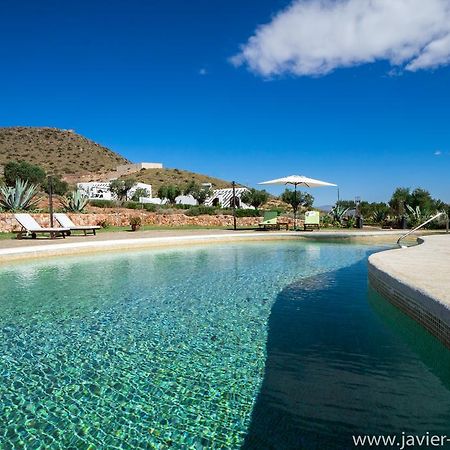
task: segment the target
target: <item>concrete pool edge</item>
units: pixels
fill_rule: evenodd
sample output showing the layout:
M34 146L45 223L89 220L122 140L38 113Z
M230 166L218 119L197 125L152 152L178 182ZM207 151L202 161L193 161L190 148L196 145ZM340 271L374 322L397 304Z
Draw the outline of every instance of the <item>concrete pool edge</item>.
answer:
M231 231L226 233L208 233L202 234L180 233L180 235L171 236L144 237L121 239L110 239L90 241L89 237L82 241L72 242L67 242L70 238L65 241L51 242L47 241L37 242L28 241L30 246L0 248L0 264L15 261L52 257L98 253L164 247L175 247L179 245L195 245L232 242L251 242L290 239L325 240L352 241L360 241L364 239L389 239L394 243L395 237L400 236L398 231L335 232L337 231L315 233L307 232L235 232Z
M403 249L396 249L379 252L370 256L368 262L368 272L370 284L389 301L421 325L442 342L450 350L450 235L437 235L417 238L420 245Z

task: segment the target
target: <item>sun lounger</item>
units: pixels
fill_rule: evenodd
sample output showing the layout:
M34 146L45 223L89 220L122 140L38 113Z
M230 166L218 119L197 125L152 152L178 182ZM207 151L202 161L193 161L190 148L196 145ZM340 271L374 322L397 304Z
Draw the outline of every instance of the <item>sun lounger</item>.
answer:
M79 231L83 231L85 236L90 230L94 236L96 234L96 230L102 227L95 225L81 226L75 225L72 221L66 214L62 213L54 213L54 217L62 227L68 228L70 231L68 235L72 234L70 232Z
M21 230L17 232L17 239L21 239L24 235L33 237L33 239L37 237L37 234L49 234L51 239L61 236L64 238L66 234L70 233L70 228L43 228L30 214L24 213L20 214L14 214L15 219L18 221L21 226Z
M306 213L305 211L304 229L305 231L309 229L310 231L314 228L316 228L320 229L320 216L319 211L307 211Z
M278 219L278 212L276 211L266 211L264 214L263 220L258 224L259 228L263 228L264 230L271 229L275 229L280 230L281 226L285 226L287 231L288 227L288 223L286 222L281 223Z

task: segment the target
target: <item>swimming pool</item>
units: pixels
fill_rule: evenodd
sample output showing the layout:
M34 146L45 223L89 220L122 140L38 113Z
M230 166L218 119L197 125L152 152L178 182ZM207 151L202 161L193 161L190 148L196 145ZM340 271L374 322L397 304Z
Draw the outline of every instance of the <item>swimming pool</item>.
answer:
M186 448L351 448L351 434L419 432L447 433L450 420L450 353L437 341L367 287L366 257L382 247L350 244L284 241L268 243L232 244L69 258L11 265L0 269L0 387L1 441L4 448Z

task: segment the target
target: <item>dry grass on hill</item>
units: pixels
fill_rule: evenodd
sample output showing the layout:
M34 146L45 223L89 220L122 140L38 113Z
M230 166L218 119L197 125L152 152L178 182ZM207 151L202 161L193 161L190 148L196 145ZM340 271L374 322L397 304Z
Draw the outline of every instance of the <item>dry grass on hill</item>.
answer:
M196 173L185 170L163 168L165 169L145 169L130 175L128 175L122 178L135 178L137 181L153 185L151 186L155 196L159 188L163 185L176 185L182 188L186 187L191 181L199 184L204 183L211 183L215 189L226 188L231 188L231 182L201 174Z
M47 172L62 175L95 173L113 171L118 165L130 163L127 159L105 147L70 130L64 130L53 128L21 127L0 128L0 166L4 166L7 162L23 160L43 167Z

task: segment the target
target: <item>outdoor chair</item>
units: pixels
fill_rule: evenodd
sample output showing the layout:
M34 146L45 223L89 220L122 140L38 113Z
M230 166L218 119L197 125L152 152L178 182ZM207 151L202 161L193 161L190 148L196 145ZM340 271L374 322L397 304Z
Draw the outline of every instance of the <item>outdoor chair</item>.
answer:
M305 211L304 227L304 231L311 230L311 231L315 228L320 229L320 216L319 211L307 211L306 213Z
M282 226L286 226L286 231L288 228L288 223L280 223L278 219L278 212L276 211L266 211L264 214L263 220L258 224L260 229L261 228L265 230L270 229L275 229L279 230Z
M96 235L96 230L101 228L100 226L96 225L79 226L74 224L70 218L66 214L62 213L54 213L53 216L62 227L70 229L68 235L75 231L80 231L84 232L85 237L90 230L93 235Z
M34 239L37 237L37 234L49 234L50 238L53 239L60 235L65 239L65 235L70 233L70 228L58 228L54 227L50 228L45 228L40 225L30 214L26 213L22 213L20 214L14 214L15 219L18 221L21 226L21 230L17 232L17 239L22 239L24 235L29 236Z

